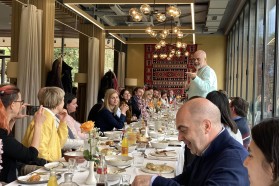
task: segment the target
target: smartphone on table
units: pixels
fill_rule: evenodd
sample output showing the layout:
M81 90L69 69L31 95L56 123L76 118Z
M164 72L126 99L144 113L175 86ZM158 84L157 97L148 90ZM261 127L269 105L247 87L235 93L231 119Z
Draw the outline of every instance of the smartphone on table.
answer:
M39 110L40 106L36 106L28 105L26 107L26 115L31 115L32 116L33 115Z

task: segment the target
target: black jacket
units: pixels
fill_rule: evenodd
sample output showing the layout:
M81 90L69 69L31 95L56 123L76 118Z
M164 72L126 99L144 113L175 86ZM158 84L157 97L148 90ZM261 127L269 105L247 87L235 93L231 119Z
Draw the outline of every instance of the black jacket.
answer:
M2 139L3 146L2 163L3 161L2 166L3 168L0 173L0 181L4 182L9 183L17 179L16 174L17 161L27 163L36 159L38 155L38 152L36 148L32 147L27 148L19 142L10 134L8 135L7 131L3 129L0 129L0 139Z
M71 74L72 67L71 67L63 61L62 64L62 78L61 78L63 86L65 93L72 93L72 72Z

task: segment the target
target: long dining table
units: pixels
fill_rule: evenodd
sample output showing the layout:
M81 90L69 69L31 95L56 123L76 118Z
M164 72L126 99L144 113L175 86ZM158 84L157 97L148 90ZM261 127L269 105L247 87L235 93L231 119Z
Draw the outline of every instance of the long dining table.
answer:
M175 145L171 146L171 144L164 149L156 149L151 146L149 141L149 144L145 151L145 156L141 167L136 166L132 163L130 167L125 168L125 170L118 173L116 173L120 175L127 174L131 176L130 183L132 183L134 179L137 175L150 175L159 174L164 177L171 178L181 173L183 168L184 160L184 146L182 142L177 141L177 130L175 134L164 134L163 140L176 141ZM73 179L71 180L79 185L86 185L85 181L89 173L89 169L87 165L86 161L81 165L77 167L86 167L81 170L77 169L73 174ZM170 173L152 173L144 171L144 167L145 167L147 163L152 163L158 165L167 165L173 168L173 171ZM174 158L166 158L150 156L151 153L157 151L162 151L162 150L175 152L176 154ZM7 185L10 186L17 186L30 185L34 186L39 185L47 185L47 183L37 184L31 184L27 183L27 184L20 183L17 180ZM153 130L156 129L156 121L149 121L149 129ZM68 171L62 171L60 180L58 178L58 184L64 181L64 173ZM170 131L175 131L175 126L173 122L167 122L172 126L167 129ZM47 170L43 167L34 172L50 172ZM160 118L159 121L160 126L167 121ZM138 151L136 150L128 154L131 157L133 157L133 154ZM134 128L138 125L141 126L140 122L133 126ZM114 166L108 165L108 169ZM154 140L158 140L158 137L152 139ZM60 161L65 161L63 157ZM122 167L118 167L119 169L124 168ZM97 174L95 171L95 177ZM107 175L110 176L110 174Z
M174 151L177 153L177 157L174 159L169 159L160 158L162 159L150 158L149 155L150 153L155 151L157 149L151 148L147 148L145 152L146 156L142 164L143 168L147 163L161 164L164 164L174 168L174 171L170 173L164 174L165 173L160 174L165 177L170 178L174 177L177 173L177 167L179 167L179 163L177 162L181 161L181 157L182 153L183 152L182 147L167 147L167 148L163 150L170 151ZM126 168L124 172L117 173L121 175L123 174L127 174L131 175L130 183L132 183L136 175L155 175L146 172L142 170L142 167L136 167L132 164L130 167ZM81 171L77 170L73 173L73 177L72 181L77 183L79 185L86 185L85 181L89 173L89 171L87 167L86 169ZM17 186L30 185L34 186L39 185L47 185L47 183L37 184L25 184L19 183L17 180L7 185L10 186ZM49 171L44 168L40 168L34 172L45 172ZM63 174L68 171L65 171L62 175L60 179L58 179L58 184L64 181L64 179ZM133 157L132 156L133 153L129 153L129 156ZM109 168L114 166L108 165L108 169ZM95 173L95 177L97 175L96 171ZM63 158L61 161L65 161ZM118 167L121 168L123 167Z
M143 162L141 167L136 167L132 164L130 167L126 168L124 172L117 173L121 175L123 174L127 174L131 175L130 183L132 183L136 175L153 175L142 170L142 167L144 167L147 163L160 164L164 164L174 168L174 171L170 173L164 174L163 172L161 175L168 178L172 178L173 177L177 174L178 160L181 153L181 147L168 147L165 149L166 151L173 150L177 153L178 158L170 160L159 159L146 157ZM75 182L79 185L86 185L85 181L89 173L89 171L87 167L84 171L82 168L79 172L78 168L73 174L73 177L72 181ZM7 185L10 186L31 185L31 184L25 184L21 183L20 184L17 180ZM145 153L147 154L147 155L155 150L154 148L147 148ZM49 171L44 168L41 168L33 172L45 172ZM64 179L63 174L68 171L65 171L62 175L60 179L58 179L58 184L64 181ZM43 183L41 184L32 184L33 185L33 186L38 185L47 185L47 183ZM112 167L114 166L108 165L107 164L108 168ZM128 153L130 154L128 155L132 157L132 153ZM97 174L95 171L95 176L97 176ZM86 160L85 163L86 165Z

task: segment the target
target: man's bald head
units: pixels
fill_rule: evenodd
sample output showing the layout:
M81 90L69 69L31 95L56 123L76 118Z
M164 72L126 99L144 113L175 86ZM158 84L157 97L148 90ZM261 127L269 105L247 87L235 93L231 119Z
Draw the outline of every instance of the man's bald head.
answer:
M199 50L195 52L193 57L194 59L194 65L197 70L198 70L203 67L207 65L207 61L206 52L202 50Z
M204 98L197 98L190 100L187 102L179 109L177 113L177 117L180 115L185 116L189 116L194 119L202 120L207 119L211 121L212 121L213 125L220 126L221 126L221 115L219 110L218 107L208 100Z
M177 113L176 118L176 126L178 130L178 140L183 141L188 148L190 149L191 153L200 156L202 153L209 145L218 135L218 134L222 129L221 119L221 115L219 109L212 103L208 100L204 98L195 98L187 102L181 107Z
M206 52L202 50L197 50L194 54L201 56L206 59L207 55L206 57Z

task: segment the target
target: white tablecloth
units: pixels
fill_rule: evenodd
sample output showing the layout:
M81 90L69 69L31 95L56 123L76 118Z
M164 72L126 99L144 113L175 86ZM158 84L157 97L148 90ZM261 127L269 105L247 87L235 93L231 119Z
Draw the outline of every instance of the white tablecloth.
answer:
M174 177L176 173L177 161L168 161L164 160L164 161L159 160L155 160L147 159L145 157L143 164L144 165L149 162L151 162L155 164L161 164L165 163L170 166L174 168L174 172L172 173L166 174L162 174L162 176L170 178ZM73 181L82 186L85 185L85 179L87 178L88 174L89 171L87 170L83 172L81 172L75 171L73 178ZM130 174L131 176L131 184L134 179L136 175L141 175L143 174L148 175L148 173L146 173L140 170L140 168L134 167L132 166L128 168L127 167L126 172L119 173L122 174ZM167 147L167 150L174 150L177 152L178 158L181 156L181 148L184 148L182 147ZM21 184L16 181L15 181L11 183L7 185L9 186L13 186L26 185L28 184ZM147 148L146 150L146 154L148 154L156 149L151 148ZM64 181L64 177L62 174L62 176L58 181L58 183L60 183ZM46 183L44 184L32 184L32 186L40 185L40 186L44 185L48 185ZM43 168L40 169L35 172L43 171L47 171ZM128 155L132 156L131 154Z

